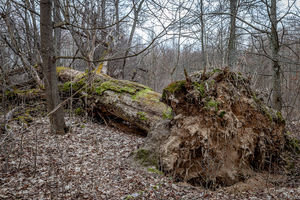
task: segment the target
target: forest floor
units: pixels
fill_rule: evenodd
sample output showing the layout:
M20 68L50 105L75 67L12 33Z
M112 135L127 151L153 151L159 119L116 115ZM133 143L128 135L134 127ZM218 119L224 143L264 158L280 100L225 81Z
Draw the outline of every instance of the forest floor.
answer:
M49 134L49 121L45 118L36 118L29 126L15 121L9 122L9 134L0 137L0 170L0 199L300 199L300 186L299 179L300 161L292 175L287 175L259 173L245 182L213 191L183 183L175 183L171 177L167 177L154 168L137 166L130 160L130 154L142 144L145 138L131 133L125 132L78 117L67 117L67 123L71 128L71 132L63 136Z

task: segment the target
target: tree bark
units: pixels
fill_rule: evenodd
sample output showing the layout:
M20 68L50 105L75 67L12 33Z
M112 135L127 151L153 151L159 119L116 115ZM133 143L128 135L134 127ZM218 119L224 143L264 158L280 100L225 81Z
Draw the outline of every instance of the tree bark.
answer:
M106 25L106 0L101 0L101 27L105 27ZM102 32L101 30L101 42L106 42L107 30L103 30Z
M58 76L60 81L64 82L62 89L67 93L72 87L73 94L77 92L78 96L87 104L89 109L92 110L93 114L100 115L112 115L122 119L127 122L134 125L147 132L160 121L172 118L172 109L164 103L160 101L161 94L153 91L152 89L138 83L125 80L119 80L100 74L92 74L92 77L86 78L86 74L69 68L63 68L58 70ZM86 81L91 79L91 82ZM87 95L87 102L85 98Z
M202 67L203 69L206 68L207 64L206 59L206 47L204 37L205 39L204 35L205 37L205 30L206 32L205 28L204 15L204 8L203 10L204 5L203 0L201 0L200 3L200 15L201 31L201 45L202 57L201 61L202 59Z
M45 92L47 100L47 108L50 113L60 102L57 83L56 69L55 64L53 34L53 29L51 16L52 6L52 0L40 0L40 16L41 38L41 51L43 72L45 80ZM65 134L65 125L63 109L61 107L54 112L50 116L51 131L57 134Z
M58 27L54 29L54 39L55 43L54 45L55 55L56 57L60 56L61 50L61 29L62 28ZM58 0L54 0L54 10L53 8L54 23L57 23L61 21L60 11L60 7L59 2ZM58 60L56 60L56 66L60 66L60 61Z
M236 51L237 53L236 46L236 24L237 6L237 0L230 0L230 14L231 12L230 19L230 35L228 43L228 52L227 59L228 65L231 69L232 68L236 65Z
M118 38L120 35L120 24L119 20L120 22L119 17L119 0L115 0L115 5L114 3L115 8L116 22L116 34Z
M273 93L272 100L273 108L277 110L281 111L282 107L282 103L281 82L281 68L279 64L279 41L277 29L277 22L278 24L277 17L277 0L271 0L270 14L271 30L270 39L272 54L272 61L273 67L272 65L273 71Z

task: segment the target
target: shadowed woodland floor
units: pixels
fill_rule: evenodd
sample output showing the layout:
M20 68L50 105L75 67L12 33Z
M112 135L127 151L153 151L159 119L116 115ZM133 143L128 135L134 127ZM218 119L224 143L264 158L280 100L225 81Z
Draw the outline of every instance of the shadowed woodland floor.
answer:
M248 199L252 197L256 199L300 199L299 164L294 169L294 173L289 175L282 172L275 176L268 174L258 174L246 182L239 183L227 188L221 188L214 191L207 190L184 183L175 183L172 177L167 177L154 168L147 168L134 165L129 158L132 151L142 144L145 138L129 132L125 133L119 130L87 120L86 118L78 117L67 118L68 125L72 128L71 132L64 136L50 135L49 130L49 123L45 117L36 118L29 124L14 120L9 123L9 134L5 139L5 146L3 142L4 138L1 138L1 154L0 199L122 199Z

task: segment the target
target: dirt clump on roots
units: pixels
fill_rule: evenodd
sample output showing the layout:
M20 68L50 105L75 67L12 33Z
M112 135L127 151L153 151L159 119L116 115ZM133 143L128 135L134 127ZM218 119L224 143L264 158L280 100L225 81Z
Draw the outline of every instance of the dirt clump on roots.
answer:
M201 72L192 74L185 80L172 83L163 90L162 101L173 108L174 116L172 120L161 122L150 132L143 148L153 153L149 154L152 160L156 158L158 167L178 181L184 181L197 186L203 186L209 188L216 188L220 186L229 186L247 179L252 176L255 171L271 170L281 162L281 154L285 145L285 122L280 113L266 106L250 88L250 81L241 74L225 70L214 70L203 75Z

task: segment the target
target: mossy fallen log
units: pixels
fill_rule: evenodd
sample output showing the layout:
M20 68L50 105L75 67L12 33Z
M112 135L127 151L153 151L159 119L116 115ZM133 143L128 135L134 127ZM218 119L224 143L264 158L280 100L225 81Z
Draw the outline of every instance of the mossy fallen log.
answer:
M60 87L60 91L68 92L72 90L73 93L78 92L78 96L83 99L83 100L94 113L103 115L107 114L115 116L122 119L127 122L138 127L147 132L158 122L164 119L172 119L172 108L160 101L161 97L161 94L154 91L148 87L137 83L124 80L117 80L107 76L92 73L88 75L86 73L66 68L61 67L57 69L58 78L63 83Z

